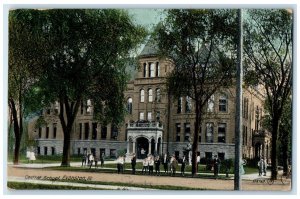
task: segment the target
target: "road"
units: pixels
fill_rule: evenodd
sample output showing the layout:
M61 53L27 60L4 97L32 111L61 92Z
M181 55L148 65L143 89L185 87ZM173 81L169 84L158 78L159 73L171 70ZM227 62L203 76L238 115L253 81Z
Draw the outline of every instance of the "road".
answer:
M218 179L189 178L179 177L155 176L148 176L110 173L92 172L59 171L47 169L46 167L42 168L32 168L16 167L12 165L8 165L7 170L8 176L8 180L15 178L30 182L38 180L45 179L54 183L55 179L69 178L84 179L95 181L106 182L117 182L133 184L152 185L166 185L187 187L196 188L206 189L211 190L226 190L230 191L234 190L234 183L233 179L226 180ZM258 177L256 173L252 175L246 176L242 182L242 191L291 191L291 184L284 185L279 181L275 181L274 185L269 185L266 183L254 183L253 179Z

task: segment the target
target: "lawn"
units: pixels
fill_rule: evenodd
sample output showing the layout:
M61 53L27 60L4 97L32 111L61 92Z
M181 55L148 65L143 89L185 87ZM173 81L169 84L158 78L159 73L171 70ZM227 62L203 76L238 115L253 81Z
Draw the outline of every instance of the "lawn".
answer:
M7 182L7 187L12 189L19 190L106 190L108 189L93 188L89 187L85 187L67 186L63 185L47 184L42 184L19 182Z

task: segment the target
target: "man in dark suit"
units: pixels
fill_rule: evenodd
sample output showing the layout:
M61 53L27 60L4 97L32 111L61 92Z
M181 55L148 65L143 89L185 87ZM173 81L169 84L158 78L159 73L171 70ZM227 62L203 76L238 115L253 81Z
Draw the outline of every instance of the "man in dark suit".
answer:
M165 173L168 173L168 168L169 158L167 154L165 153L163 157L162 158L162 164L164 165L164 169Z
M136 158L136 156L134 153L133 156L131 159L132 173L133 174L135 174Z

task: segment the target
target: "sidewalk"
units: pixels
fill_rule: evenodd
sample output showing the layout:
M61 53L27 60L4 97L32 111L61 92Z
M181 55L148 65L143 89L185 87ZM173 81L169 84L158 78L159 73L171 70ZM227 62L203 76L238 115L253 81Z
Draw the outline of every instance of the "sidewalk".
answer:
M13 165L11 161L7 164L9 165L20 168L43 168L60 166L60 163L44 163L46 164L38 163L33 163L25 164ZM245 180L254 180L260 178L270 178L271 174L270 171L268 171L266 176L259 176L258 173L248 174L246 174L242 175L242 179ZM82 163L80 162L74 162L70 164L73 167L81 167ZM101 168L100 166L96 169L109 170L116 170L116 168L109 167L105 167ZM208 173L203 172L199 173L196 174L200 175L209 175L213 176L215 174L211 173ZM116 165L116 161L108 161L104 162L107 164L111 164L115 163ZM234 179L234 175L233 174L229 174L230 179ZM222 173L218 175L220 176L224 176L227 174ZM142 171L142 169L136 169L136 171ZM187 174L191 174L191 172L184 172ZM175 173L180 174L180 170ZM88 168L88 166L84 166L83 168ZM91 169L95 169L94 165ZM128 170L132 170L130 169L125 169ZM128 164L130 163L125 163Z

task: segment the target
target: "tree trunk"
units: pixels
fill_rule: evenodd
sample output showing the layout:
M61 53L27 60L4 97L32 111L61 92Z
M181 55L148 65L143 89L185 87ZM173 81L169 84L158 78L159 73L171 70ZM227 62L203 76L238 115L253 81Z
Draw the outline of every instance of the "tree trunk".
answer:
M60 98L60 109L59 118L62 126L64 137L63 153L61 165L63 167L69 167L70 165L70 151L71 139L72 127L76 117L78 111L79 103L80 105L80 100L77 100L74 107L72 104L70 107L67 96L63 98ZM65 114L64 115L64 110L67 113ZM65 119L66 116L66 121Z
M13 99L11 99L9 100L10 104L10 109L12 113L14 128L15 142L14 155L13 160L13 164L15 165L19 164L19 159L20 147L22 134L21 129L19 124L18 115L15 103ZM20 123L22 120L22 118L20 118Z
M71 129L63 129L64 136L63 151L62 161L61 166L64 167L70 167L70 147L71 139L70 141L71 133Z
M273 179L277 179L278 170L277 165L278 167L277 152L277 139L279 127L279 118L275 117L272 120L272 140L271 145L272 143L271 160L272 165L271 170L271 178ZM274 115L276 115L275 113Z
M281 143L282 156L283 172L286 173L287 173L288 169L288 149L289 143L288 136L286 133L283 138L279 139L281 140Z
M195 176L197 173L197 157L198 147L199 139L198 141L199 134L201 123L201 117L200 113L201 107L200 109L200 104L199 100L195 100L195 104L196 106L195 110L196 114L196 119L195 124L194 135L192 149L192 176Z

